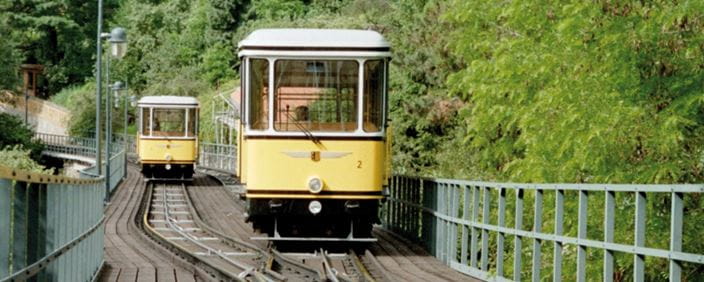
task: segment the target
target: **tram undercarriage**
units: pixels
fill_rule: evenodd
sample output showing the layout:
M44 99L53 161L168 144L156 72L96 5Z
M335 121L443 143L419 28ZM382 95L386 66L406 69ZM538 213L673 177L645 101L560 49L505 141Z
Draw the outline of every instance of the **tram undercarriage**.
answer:
M250 239L257 240L286 241L334 241L373 242L377 240L371 235L373 224L379 223L378 212L378 200L304 200L298 199L294 200L288 199L254 199L248 201L250 214L246 220L252 222L255 232L269 235Z

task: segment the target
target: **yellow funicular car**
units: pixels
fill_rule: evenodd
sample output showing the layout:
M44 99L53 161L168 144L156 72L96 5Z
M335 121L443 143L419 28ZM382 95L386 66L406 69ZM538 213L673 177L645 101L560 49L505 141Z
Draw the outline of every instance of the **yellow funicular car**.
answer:
M241 61L242 116L238 139L238 176L246 188L248 218L256 229L269 235L252 239L270 240L373 241L371 234L372 223L378 222L378 209L389 172L389 141L387 137L387 86L388 64L391 56L389 43L378 32L362 30L297 29L261 29L250 34L238 44Z
M198 154L198 118L199 104L196 98L177 96L145 96L138 101L139 117L139 128L137 146L139 161L143 175L148 180L191 180Z

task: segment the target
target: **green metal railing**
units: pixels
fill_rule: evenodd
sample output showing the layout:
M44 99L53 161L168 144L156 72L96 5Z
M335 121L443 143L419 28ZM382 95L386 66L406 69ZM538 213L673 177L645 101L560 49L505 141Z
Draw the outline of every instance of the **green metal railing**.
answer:
M223 172L235 173L237 158L236 160L237 147L234 145L207 143L199 143L199 153L198 166L225 171Z
M87 157L95 157L95 139L91 138L87 138L41 133L36 133L35 138L45 145L47 151Z
M383 210L383 223L386 228L423 244L428 251L454 269L482 279L500 281L508 280L521 281L521 273L529 273L532 281L541 281L541 269L547 266L552 272L552 281L570 280L587 281L587 251L598 251L603 253L600 280L614 281L615 254L625 254L633 257L632 273L634 281L644 281L646 257L666 260L669 268L660 270L667 273L670 281L681 281L683 263L704 264L704 250L697 250L693 253L683 251L684 195L699 197L704 193L704 185L622 185L600 184L533 184L499 183L394 176L390 183L390 196ZM669 205L669 244L669 248L664 249L646 246L646 216L648 212L647 199L656 196L665 196ZM603 206L603 239L588 238L587 231L590 196L602 197ZM633 214L633 227L624 227L622 222L618 227L632 233L633 244L615 242L616 212L616 197L618 193L621 206L624 199L628 202L625 207L619 206L619 210L628 208ZM550 214L555 218L545 218L554 223L552 232L543 232L545 206L551 204L542 202L546 194L555 201ZM529 230L524 229L524 214L531 211L524 211L525 194L529 192L532 199L533 227ZM542 245L552 243L553 249L551 265L543 259ZM577 214L565 214L565 200L577 201ZM563 266L574 262L576 270L575 276L566 278ZM530 271L523 271L523 255L530 250ZM572 225L576 222L576 237L566 234L565 223ZM513 261L512 277L505 277L505 261ZM507 209L514 217L512 226L507 226ZM505 246L512 237L513 253L507 253ZM569 249L570 257L574 256L576 261L563 261ZM532 246L523 246L523 239L532 240ZM576 199L564 197L566 193L576 193ZM507 204L507 194L516 202Z
M104 218L103 211L104 183L102 178L92 179L75 179L57 176L29 173L0 166L0 281L23 281L35 276L40 281L89 281L97 274L103 262L103 226Z
M95 165L80 171L81 179L30 173L12 169L0 165L0 281L22 281L33 278L43 281L89 281L97 275L103 263L103 201L106 197L105 179L97 175ZM91 158L95 156L95 139L73 137L38 133L35 137L47 146L44 151ZM112 148L111 159L110 192L117 187L126 172L125 167L126 158L124 142L119 142Z

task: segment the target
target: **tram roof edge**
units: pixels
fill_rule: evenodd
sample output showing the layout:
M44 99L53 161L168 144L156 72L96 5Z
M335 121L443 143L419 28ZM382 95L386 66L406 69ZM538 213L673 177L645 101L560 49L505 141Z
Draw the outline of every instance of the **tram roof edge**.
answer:
M147 105L145 104L154 105L199 105L198 101L195 97L185 96L168 96L145 96L141 98L138 102L139 105Z
M336 29L305 29L283 28L281 29L259 29L249 34L246 38L239 42L238 47L241 49L267 49L296 50L358 50L387 51L391 48L389 43L380 33L370 30Z

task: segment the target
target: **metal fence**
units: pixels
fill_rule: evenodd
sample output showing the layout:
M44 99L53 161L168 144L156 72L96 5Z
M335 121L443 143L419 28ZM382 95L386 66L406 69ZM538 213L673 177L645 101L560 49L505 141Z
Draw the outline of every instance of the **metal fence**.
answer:
M129 134L125 136L124 134L116 134L116 141L114 142L124 142L126 145L127 153L130 154L135 154L137 153L136 148L136 139L135 135L129 135Z
M119 184L124 177L126 173L125 168L126 170L127 155L126 157L125 150L117 143L113 148L113 153L111 153L110 164L110 179L109 177L110 185L110 192L111 194ZM97 167L94 165L78 172L81 178L94 178L98 177ZM102 169L103 173L106 169L105 163L103 163Z
M89 281L97 274L103 262L103 246L104 220L103 209L104 183L102 178L94 179L75 179L64 177L23 172L0 166L0 281L23 281L36 276L38 281Z
M532 282L541 280L541 269L550 268L553 281L569 280L586 281L587 251L597 251L603 253L600 280L614 281L615 254L633 256L633 281L644 281L646 257L666 260L669 267L661 271L668 273L670 281L682 281L682 267L684 263L704 264L704 250L693 250L698 253L684 252L682 243L685 195L700 197L704 190L704 185L617 185L595 184L531 184L497 183L393 176L390 185L390 197L384 206L383 221L385 227L410 239L423 243L427 250L452 268L478 278L497 281L510 280L520 281L522 273L530 274ZM661 216L669 217L669 248L663 249L646 246L646 216L648 212L647 199L657 196L666 197L670 213ZM603 200L603 239L587 238L588 207L590 195ZM633 214L633 225L629 227L618 226L632 233L633 245L615 241L616 207L617 193L620 198L619 209L629 209ZM551 232L543 231L544 199L547 193L554 202L554 210L550 212L554 226ZM543 259L542 245L550 243L553 247L552 262ZM565 200L577 201L577 214L565 214ZM528 230L524 229L524 215L527 211L533 214L533 227ZM563 271L563 266L574 262L576 272L574 277L568 277ZM530 250L530 271L523 271L523 256ZM577 226L576 237L566 234L565 223ZM512 277L505 277L506 261L512 261ZM568 248L572 257L576 248L576 261L564 261ZM513 253L508 253L504 247L512 237ZM507 209L513 216L513 226L507 226ZM533 202L524 203L526 193L530 193ZM523 246L523 239L532 240L532 246ZM577 194L575 199L565 197L566 192ZM524 205L532 205L533 210L524 211ZM516 202L507 204L507 196Z
M50 134L40 133L36 133L35 137L43 143L48 151L59 153L89 157L95 157L95 139L91 138L85 138Z
M231 173L235 173L237 157L236 158L237 148L235 145L205 143L199 143L199 153L198 166L219 170Z

